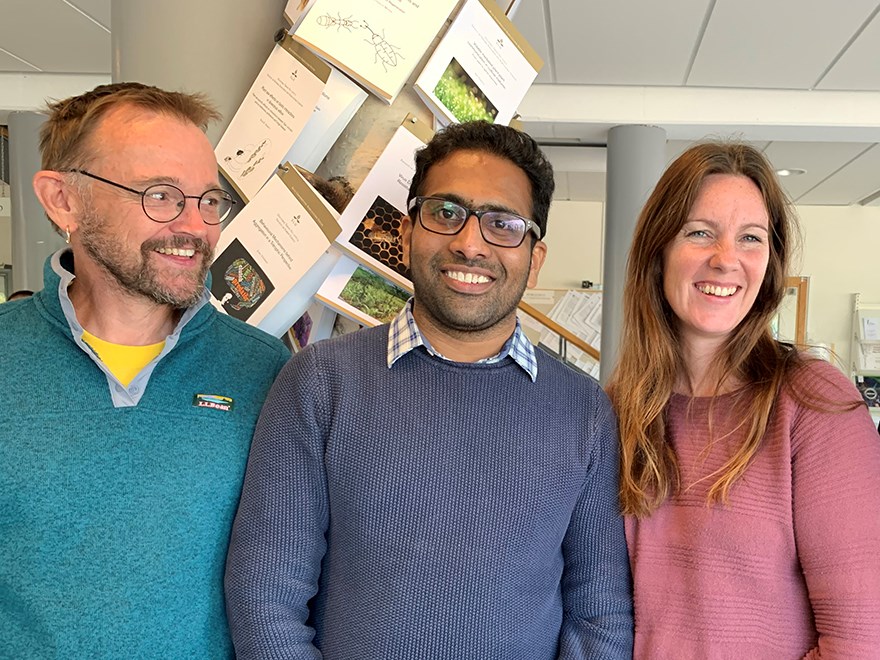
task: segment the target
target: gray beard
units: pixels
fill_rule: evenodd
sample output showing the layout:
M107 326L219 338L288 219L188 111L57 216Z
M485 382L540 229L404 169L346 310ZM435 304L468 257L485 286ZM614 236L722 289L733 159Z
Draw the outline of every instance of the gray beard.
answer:
M91 212L81 224L79 239L91 259L112 276L124 291L145 298L161 305L167 305L177 309L187 308L197 303L202 295L205 279L213 254L207 243L201 239L173 236L166 240L155 239L146 241L141 245L138 259L112 236L103 231L104 223ZM174 287L164 284L149 260L150 253L161 247L190 247L203 256L200 268L180 286Z

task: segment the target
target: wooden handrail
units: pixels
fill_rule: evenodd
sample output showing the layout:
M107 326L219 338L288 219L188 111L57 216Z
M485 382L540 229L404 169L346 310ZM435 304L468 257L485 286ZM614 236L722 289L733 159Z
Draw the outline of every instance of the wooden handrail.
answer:
M806 324L807 306L809 291L809 278L800 276L791 276L785 278L785 284L787 288L797 288L797 300L794 343L798 347L806 348Z
M562 337L568 342L574 346L585 352L598 361L600 358L600 351L595 348L585 341L538 310L522 300L519 304L519 309Z

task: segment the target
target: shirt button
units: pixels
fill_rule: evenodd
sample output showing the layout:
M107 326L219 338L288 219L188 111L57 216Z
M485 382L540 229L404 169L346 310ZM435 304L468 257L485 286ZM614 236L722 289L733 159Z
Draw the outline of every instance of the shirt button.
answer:
M132 386L129 388L129 392L132 394L138 394L139 390L139 387L135 385L136 386Z

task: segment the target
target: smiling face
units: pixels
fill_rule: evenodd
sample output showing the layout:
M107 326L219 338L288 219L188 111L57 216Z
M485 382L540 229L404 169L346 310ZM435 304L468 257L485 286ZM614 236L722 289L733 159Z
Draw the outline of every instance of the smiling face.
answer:
M486 347L499 347L514 331L516 309L525 288L534 286L546 252L546 245L538 240L533 247L531 234L516 248L495 247L483 240L477 219L471 216L459 233L451 236L432 233L423 228L416 218L404 218L401 233L410 267L415 293L414 314L420 328L433 344L436 339L486 340ZM527 218L531 217L531 185L525 173L510 160L480 151L457 151L429 168L420 195L447 198L475 210L488 209L509 211Z
M715 173L704 179L692 208L684 224L674 239L665 248L663 256L663 288L665 297L676 316L680 337L686 347L708 346L712 350L717 350L750 311L761 287L769 262L769 216L760 190L748 177Z
M220 226L208 226L203 222L194 199L187 199L183 213L172 222L161 224L147 218L138 195L92 180L72 240L75 249L77 271L88 268L101 279L129 294L148 299L158 304L185 307L193 304L200 298L213 250L220 235ZM169 116L123 106L108 112L90 139L90 148L97 155L89 165L90 172L138 190L160 182L173 184L191 196L218 186L216 161L209 142L199 127Z

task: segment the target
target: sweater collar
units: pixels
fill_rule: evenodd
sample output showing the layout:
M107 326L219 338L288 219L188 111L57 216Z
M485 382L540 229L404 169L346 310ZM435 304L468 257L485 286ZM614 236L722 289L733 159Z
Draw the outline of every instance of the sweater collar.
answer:
M76 277L72 250L66 246L48 258L44 267L44 289L36 295L46 312L65 333L95 364L98 369L104 373L113 405L117 408L137 406L143 396L155 366L181 342L192 338L211 316L214 308L208 303L209 291L205 288L198 303L185 310L172 333L166 337L162 351L136 375L130 383L124 386L83 340L84 329L79 322L68 294L68 288Z
M75 278L75 272L73 252L70 247L65 246L50 256L44 264L44 293L42 300L48 312L58 321L68 326L75 341L80 342L83 331L68 294L68 288ZM166 345L170 342L171 346L177 343L184 328L191 324L194 328L206 320L207 314L200 314L208 302L211 295L205 286L198 302L185 310L172 333L166 339ZM205 312L209 312L211 306L207 305ZM57 292L57 296L50 293Z
M414 299L411 297L401 311L390 324L388 335L387 362L389 369L404 355L422 345L430 354L448 361L446 357L436 351L418 328L412 309ZM514 332L497 355L477 361L476 364L493 364L509 357L527 373L533 382L537 379L537 362L533 345L525 335L517 318Z

